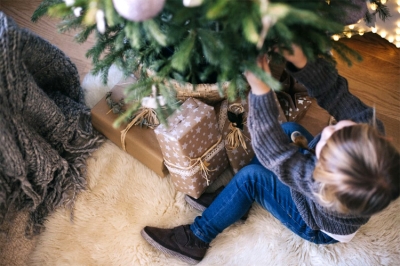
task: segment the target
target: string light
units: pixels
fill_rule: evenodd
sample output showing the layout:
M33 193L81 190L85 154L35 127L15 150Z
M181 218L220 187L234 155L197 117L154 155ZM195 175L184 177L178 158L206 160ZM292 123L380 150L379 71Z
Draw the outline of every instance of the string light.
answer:
M383 38L387 39L391 43L392 43L398 48L400 48L400 5L400 0L393 1L381 0L373 0L378 2L387 6L389 10L395 10L399 12L399 13L391 12L391 16L389 20L382 21L379 19L373 20L372 25L367 26L367 25L362 18L355 24L349 25L345 27L344 31L340 34L336 34L332 36L332 39L336 41L343 37L346 38L350 38L355 35L363 36L365 32L371 32L379 35ZM369 2L368 6L372 14L377 17L376 11L379 5L373 2Z

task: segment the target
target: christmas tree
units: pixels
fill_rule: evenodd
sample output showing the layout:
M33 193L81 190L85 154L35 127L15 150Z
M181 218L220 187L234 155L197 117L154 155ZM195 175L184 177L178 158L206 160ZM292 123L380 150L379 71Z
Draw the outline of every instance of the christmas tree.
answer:
M301 46L309 60L321 56L333 62L332 50L350 65L353 59L360 59L355 52L339 42L334 42L330 36L342 32L345 23L353 23L357 21L346 21L343 17L350 17L351 12L364 12L356 2L364 4L363 0L333 0L329 1L315 0L146 0L44 0L32 16L33 22L46 14L63 18L58 28L62 31L79 28L80 32L76 37L76 42L85 42L90 34L96 33L96 43L87 53L88 57L92 58L94 74L101 73L106 81L108 70L114 63L127 75L140 72L140 80L126 90L126 101L134 102L123 117L131 117L141 104L141 99L157 92L164 97L167 109L172 110L178 107L175 96L177 82L194 84L213 83L218 85L219 94L232 100L238 97L244 97L248 86L242 74L246 71L251 71L275 90L279 90L281 84L271 76L261 71L256 65L256 57L262 54L269 54L273 60L277 61L281 59L276 51L280 49L291 49L291 44L296 43ZM379 1L377 12L384 18L390 14ZM368 12L362 15L368 19Z

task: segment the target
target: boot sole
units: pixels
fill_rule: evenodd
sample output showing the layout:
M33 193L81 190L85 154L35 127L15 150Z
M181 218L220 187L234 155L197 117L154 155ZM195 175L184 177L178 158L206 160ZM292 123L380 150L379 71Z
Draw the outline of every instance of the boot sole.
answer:
M200 204L192 199L186 195L185 196L185 200L189 205L198 210L202 212L206 209L206 207Z
M142 229L141 232L141 236L151 245L158 250L164 253L178 258L187 263L194 265L200 262L200 260L196 260L190 257L184 255L178 252L166 248L157 242L153 239L146 233L144 229Z

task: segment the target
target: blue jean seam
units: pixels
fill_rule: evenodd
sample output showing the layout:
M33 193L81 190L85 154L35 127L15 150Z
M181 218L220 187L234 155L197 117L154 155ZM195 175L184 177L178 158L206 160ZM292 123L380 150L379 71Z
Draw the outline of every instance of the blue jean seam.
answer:
M283 207L280 202L276 201L278 206L285 212L288 217L290 217L290 219L296 223L300 228L301 226L297 221L293 219L291 215L290 216L286 210L287 209ZM280 220L276 217L270 212L271 214L272 215L282 223L284 222ZM264 190L266 189L265 186L263 186L263 185L259 183L261 187L265 188L264 189ZM285 206L288 207L292 210L294 210L289 206ZM298 212L297 208L296 209Z
M193 231L194 234L201 239L206 242L211 242L210 240L205 238L205 235L198 226L195 226L195 231ZM209 223L215 219L221 211L221 209L219 209L218 212L217 212L212 216L208 222ZM233 199L235 194L239 192L240 188L239 186L237 190L234 194L233 193L229 199L229 201L230 203ZM246 182L242 184L244 184L249 181L246 181ZM201 236L203 237L199 237L199 235ZM241 191L240 191L240 192L244 193ZM253 202L255 201L253 200L252 200ZM239 217L238 221L240 219ZM247 197L246 193L245 194ZM206 240L208 241L205 241Z

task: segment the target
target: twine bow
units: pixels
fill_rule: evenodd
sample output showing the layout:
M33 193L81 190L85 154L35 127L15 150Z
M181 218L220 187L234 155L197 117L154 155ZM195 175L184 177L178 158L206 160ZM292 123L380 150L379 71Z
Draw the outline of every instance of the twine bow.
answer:
M126 140L126 135L133 125L137 125L141 126L146 126L152 129L156 128L160 123L156 112L151 106L145 106L142 100L142 105L139 109L134 115L129 118L131 120L124 130L121 131L121 145L124 151L126 151L126 145L125 138ZM121 114L123 113L123 107L125 103L123 99L118 102L114 102L111 96L112 92L107 92L105 100L110 109L107 114L111 112ZM145 97L148 101L152 103L156 102L155 97L160 101L161 105L165 104L164 100L161 95L157 97L157 89L154 84L152 87L152 93L151 97ZM152 100L154 101L149 101L149 99Z
M195 158L191 158L187 157L190 161L190 165L187 167L182 167L174 164L170 162L164 158L165 163L168 167L172 167L181 170L190 170L199 165L200 170L204 179L206 179L207 185L208 187L210 183L209 174L210 176L209 172L215 171L217 169L212 169L212 170L208 168L210 164L209 162L205 161L205 158L209 152L210 152L221 143L222 137L223 136L220 136L217 142L213 145L200 156Z
M228 149L232 149L232 150L237 148L241 145L244 149L247 154L247 150L246 139L250 139L243 134L244 125L246 125L246 118L244 114L244 107L238 103L234 103L228 107L228 118L230 122L229 126L230 132L227 134L226 139L228 143Z
M123 150L126 151L126 143L125 141L126 135L131 128L131 127L135 125L146 126L152 129L153 129L160 124L159 120L158 119L156 111L154 109L150 108L141 107L138 111L134 116L134 117L126 127L125 129L121 131L121 142Z

